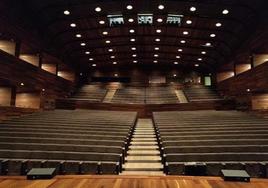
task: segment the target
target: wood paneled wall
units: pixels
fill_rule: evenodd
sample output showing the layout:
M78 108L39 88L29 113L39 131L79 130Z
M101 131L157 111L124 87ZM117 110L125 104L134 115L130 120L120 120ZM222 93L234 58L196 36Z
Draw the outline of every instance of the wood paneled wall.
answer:
M56 75L56 73L57 69L55 64L42 64L42 67L40 67L44 70Z
M10 106L11 102L11 88L5 87L0 87L0 106Z
M237 64L235 67L236 71L235 69L236 73L237 74L238 74L242 73L251 69L251 65L249 64Z
M234 76L234 72L232 71L227 71L223 72L217 73L217 82L221 82L222 81L230 78Z
M18 93L16 96L16 107L28 108L39 109L40 107L40 94L38 93Z
M39 57L36 55L21 54L19 57L21 59L33 65L38 67L39 65Z
M67 71L59 71L58 74L58 76L70 81L73 82L75 81L75 74L73 72Z
M252 97L252 109L255 110L267 110L268 108L268 93L264 94L261 94L253 96Z
M12 55L15 55L15 46L16 46L15 42L10 41L6 40L0 40L0 49Z

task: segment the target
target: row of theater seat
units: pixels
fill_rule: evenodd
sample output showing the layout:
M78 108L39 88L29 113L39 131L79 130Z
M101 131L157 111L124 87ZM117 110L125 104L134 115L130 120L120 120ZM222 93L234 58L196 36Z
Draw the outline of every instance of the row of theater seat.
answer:
M91 171L98 173L119 173L122 168L122 164L125 156L136 120L136 112L95 111L89 111L77 110L73 111L59 110L54 111L38 113L0 123L0 142L1 170L2 174L15 175L27 171L29 164L33 161L37 162L40 166L48 166L46 164L55 164L53 162L57 161L56 168L63 169L60 173L76 172L67 168L71 164L75 164L77 173L83 173L90 170L82 170L88 167L87 163L92 165ZM40 161L46 161L46 163L40 163ZM17 170L22 168L25 170Z
M84 86L77 90L71 98L71 99L88 100L94 102L102 102L107 92L107 89L101 85L84 85Z
M188 101L192 102L201 101L216 100L220 100L220 98L216 91L213 88L201 85L192 85L194 86L186 87L183 89L184 93L188 100Z
M268 120L244 113L233 111L188 111L184 112L156 112L153 114L155 127L158 134L158 141L161 148L161 152L166 171L171 174L183 174L185 164L194 162L206 164L207 172L208 175L219 175L221 169L225 168L234 169L247 169L252 176L257 177L263 176L267 165L268 157Z

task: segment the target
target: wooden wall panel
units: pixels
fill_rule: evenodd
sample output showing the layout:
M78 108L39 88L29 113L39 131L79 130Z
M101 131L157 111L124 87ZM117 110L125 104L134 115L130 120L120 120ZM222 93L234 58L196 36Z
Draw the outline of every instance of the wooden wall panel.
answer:
M234 72L232 71L225 71L227 72L223 72L217 73L217 82L221 82L221 81L225 80L234 76Z
M73 72L67 71L59 71L58 74L58 76L70 81L73 82L75 81L75 74Z
M253 96L252 97L252 109L255 110L267 110L268 108L268 93L264 94L261 94Z
M0 49L12 55L15 55L15 46L16 46L14 42L6 40L0 40Z
M18 93L16 96L16 107L28 108L39 109L40 107L40 94L36 93Z
M53 74L56 74L56 69L57 69L55 64L42 64L42 67L40 67L44 70L49 72Z
M249 64L237 64L235 68L236 68L236 74L238 74L242 73L251 69L251 65Z
M258 55L254 55L254 66L257 66L262 64L268 61L268 54L260 54Z
M11 102L11 88L5 87L0 87L0 106L10 106Z
M35 55L31 55L23 54L19 56L19 58L33 65L38 67L39 65L39 57Z

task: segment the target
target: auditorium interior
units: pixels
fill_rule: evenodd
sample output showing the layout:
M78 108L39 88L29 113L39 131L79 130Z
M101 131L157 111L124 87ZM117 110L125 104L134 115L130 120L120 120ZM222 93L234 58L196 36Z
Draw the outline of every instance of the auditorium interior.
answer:
M268 188L268 13L268 0L22 0L0 0L0 182L0 188L85 188L230 188Z

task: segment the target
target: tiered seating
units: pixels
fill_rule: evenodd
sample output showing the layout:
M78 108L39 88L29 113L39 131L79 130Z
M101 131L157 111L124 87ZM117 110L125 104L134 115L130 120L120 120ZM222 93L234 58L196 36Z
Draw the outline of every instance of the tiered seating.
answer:
M115 94L112 100L112 103L120 103L137 104L143 104L145 101L145 91L143 87L126 87L124 88L118 89Z
M194 85L187 87L183 90L186 96L190 102L199 101L216 100L220 100L220 98L219 96L213 88L201 85Z
M175 90L173 87L150 87L146 88L146 103L149 104L172 104L179 103L178 99L176 95Z
M0 121L15 118L13 117L18 117L29 114L33 113L38 111L38 109L21 108L15 107L11 107L13 106L8 107L0 106Z
M264 177L266 173L266 166L265 164L268 160L268 120L263 118L240 112L232 111L183 111L181 112L155 112L153 116L156 128L159 133L159 143L162 148L162 152L164 159L166 170L171 174L181 174L185 173L185 166L192 162L198 162L205 166L207 175L219 175L221 169L225 168L230 169L246 169L252 177Z
M32 114L24 117L6 121L0 124L0 167L2 175L13 175L24 174L33 167L55 167L58 174L85 174L89 173L108 174L116 174L121 171L125 153L129 143L129 138L136 120L136 112L98 111L74 110L76 111L59 110L55 111L45 112Z
M85 100L95 102L102 102L103 98L104 98L107 91L103 86L99 85L85 85L79 89L75 94L75 95L70 98L72 99L81 100Z

